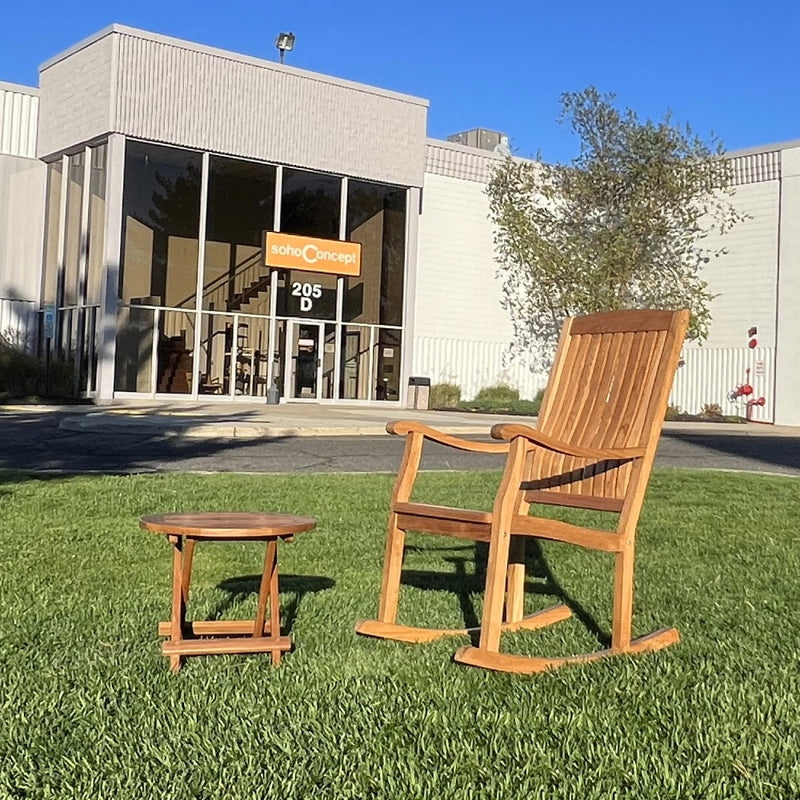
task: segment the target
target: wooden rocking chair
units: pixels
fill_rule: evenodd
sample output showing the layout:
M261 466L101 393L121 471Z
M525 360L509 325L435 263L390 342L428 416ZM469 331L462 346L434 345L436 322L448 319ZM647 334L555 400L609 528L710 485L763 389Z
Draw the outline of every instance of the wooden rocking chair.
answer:
M478 647L463 647L456 653L456 661L495 670L532 674L572 662L591 661L608 655L661 649L680 640L674 628L631 640L635 532L688 322L689 311L613 311L566 320L536 428L513 424L495 425L491 436L505 441L498 445L467 442L410 422L390 423L389 432L407 435L406 448L392 498L378 619L357 624L358 633L411 642L422 642L468 630L434 630L396 625L396 620L405 531L410 529L489 542L485 600ZM501 632L542 627L570 617L570 609L562 604L524 617L524 545L526 536L555 540L616 554L611 649L576 656L545 658L500 654L499 648ZM409 501L424 439L486 452L507 448L506 465L491 513L420 504ZM616 531L599 530L530 515L535 504L575 507L619 514Z

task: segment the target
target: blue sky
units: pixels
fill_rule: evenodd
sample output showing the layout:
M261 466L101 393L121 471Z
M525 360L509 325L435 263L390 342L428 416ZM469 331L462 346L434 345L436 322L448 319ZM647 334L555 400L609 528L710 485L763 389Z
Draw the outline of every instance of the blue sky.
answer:
M632 108L642 117L659 118L669 108L678 122L688 122L699 134L717 133L729 150L800 139L800 94L798 88L800 41L800 0L710 2L703 0L541 2L518 0L444 3L403 0L394 3L320 0L223 0L214 3L179 0L65 3L46 0L26 3L12 0L0 14L0 81L36 85L39 64L87 36L114 22L277 61L274 39L278 31L291 30L298 36L295 51L286 55L288 64L430 99L428 134L436 138L478 126L507 132L515 152L526 157L540 152L547 161L567 161L576 154L576 142L558 121L560 94L595 84L600 90L617 93L619 104Z

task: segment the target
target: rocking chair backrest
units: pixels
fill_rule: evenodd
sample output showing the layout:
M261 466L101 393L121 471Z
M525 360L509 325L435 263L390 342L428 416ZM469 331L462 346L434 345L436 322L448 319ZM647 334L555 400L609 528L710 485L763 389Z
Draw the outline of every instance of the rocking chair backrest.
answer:
M565 322L539 416L538 430L574 445L598 449L646 447L647 453L642 465L645 481L649 475L689 318L689 311L633 310L609 312L571 318ZM620 462L599 462L566 456L537 448L528 456L526 490L526 500L620 511L632 473L632 465L628 463L617 469L609 469Z

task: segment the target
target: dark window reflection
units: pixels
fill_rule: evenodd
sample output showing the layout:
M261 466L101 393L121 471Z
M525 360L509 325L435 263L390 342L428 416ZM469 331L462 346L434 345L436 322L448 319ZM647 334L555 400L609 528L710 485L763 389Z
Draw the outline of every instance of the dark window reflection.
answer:
M376 323L388 325L402 325L405 248L406 190L402 188L350 180L348 186L346 231L348 240L362 243L362 275L357 278L346 278L343 302L343 320L351 322Z
M62 162L59 160L48 165L46 213L44 270L43 301L60 303L60 290L59 285L63 280L63 275L59 277L59 269L60 257L58 251L58 245L61 222L60 218L62 182Z
M339 239L341 179L337 177L324 175L300 170L285 168L283 174L281 217L281 232L331 239Z
M80 285L79 268L81 252L83 245L81 241L81 221L82 201L84 185L84 164L85 156L83 151L68 157L68 164L67 206L65 236L64 273L64 289L63 306L73 306L83 302L83 296Z
M99 304L101 299L100 293L102 280L105 215L106 159L107 155L105 143L91 149L89 227L86 294L87 304Z
M220 157L212 156L210 160L203 300L203 308L230 311L237 310L260 314L269 314L269 268L264 265L262 246L264 233L273 229L276 170L273 166Z
M126 151L125 181L123 193L123 250L121 270L120 294L124 302L187 308L195 308L201 175L201 155L190 151L128 141Z

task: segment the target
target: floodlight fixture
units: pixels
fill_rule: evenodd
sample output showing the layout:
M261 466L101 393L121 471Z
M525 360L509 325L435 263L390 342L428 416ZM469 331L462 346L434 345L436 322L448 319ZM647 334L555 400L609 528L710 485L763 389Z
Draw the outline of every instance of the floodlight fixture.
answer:
M279 50L280 56L280 63L284 64L284 56L286 51L290 51L293 49L295 41L295 35L291 32L280 32L277 37L275 43L276 48Z

